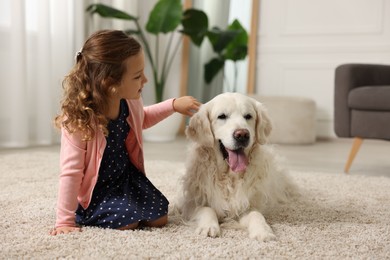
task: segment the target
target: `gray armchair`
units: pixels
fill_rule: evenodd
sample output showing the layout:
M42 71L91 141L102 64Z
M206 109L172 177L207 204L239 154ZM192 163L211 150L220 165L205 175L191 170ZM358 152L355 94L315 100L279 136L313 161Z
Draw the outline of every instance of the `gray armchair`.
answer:
M334 109L334 129L337 136L347 138L355 138L344 170L347 174L364 138L365 139L377 139L390 140L390 65L362 64L344 64L337 67L335 71L335 86Z

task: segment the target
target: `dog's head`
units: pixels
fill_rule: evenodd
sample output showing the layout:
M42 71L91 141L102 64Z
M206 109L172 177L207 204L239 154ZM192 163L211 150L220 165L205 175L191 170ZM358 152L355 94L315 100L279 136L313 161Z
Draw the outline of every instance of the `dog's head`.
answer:
M190 139L199 144L206 147L218 147L223 157L227 162L232 171L237 172L244 172L248 163L248 155L252 147L255 143L264 144L272 129L270 121L262 104L254 99L238 93L224 93L217 96L206 104L202 105L199 111L192 117L186 130L186 134Z

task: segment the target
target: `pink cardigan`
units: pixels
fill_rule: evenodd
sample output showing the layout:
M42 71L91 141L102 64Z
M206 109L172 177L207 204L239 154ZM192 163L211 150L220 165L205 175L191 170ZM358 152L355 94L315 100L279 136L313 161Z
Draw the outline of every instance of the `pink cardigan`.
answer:
M101 161L106 145L106 139L102 131L97 131L95 137L89 141L82 141L78 134L71 134L62 128L61 140L60 165L61 172L60 175L57 208L57 212L56 227L69 226L75 226L75 213L79 203L83 208L87 208L91 200L93 190L97 180ZM174 113L173 104L174 99L170 99L160 103L143 108L142 98L137 100L127 100L130 114L127 119L131 129L130 133L126 140L126 145L131 162L140 170L145 173L144 166L142 134L142 130L150 127Z

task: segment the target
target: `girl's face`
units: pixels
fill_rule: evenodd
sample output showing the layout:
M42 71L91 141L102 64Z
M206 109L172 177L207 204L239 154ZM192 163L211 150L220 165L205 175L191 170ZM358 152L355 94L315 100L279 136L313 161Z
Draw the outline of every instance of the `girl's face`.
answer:
M124 99L137 99L141 97L142 90L144 85L147 81L147 79L144 74L144 69L145 65L144 60L144 54L142 49L138 54L130 57L125 61L126 69L118 89L118 94L119 98Z

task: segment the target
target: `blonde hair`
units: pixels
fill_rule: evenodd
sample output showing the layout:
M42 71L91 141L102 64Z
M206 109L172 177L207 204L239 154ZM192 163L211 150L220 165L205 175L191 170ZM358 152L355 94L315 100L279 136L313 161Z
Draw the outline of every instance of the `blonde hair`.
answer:
M70 72L63 80L62 85L64 92L63 98L61 102L61 113L55 117L55 126L59 128L64 128L71 133L81 133L83 141L87 141L93 139L97 129L101 129L106 136L108 132L107 127L108 119L104 116L108 112L109 104L109 98L115 90L114 86L117 86L121 81L122 77L126 70L125 60L130 57L138 54L141 50L141 45L132 37L119 30L103 30L95 33L90 36L85 43L81 51L77 53L76 59L76 63Z

